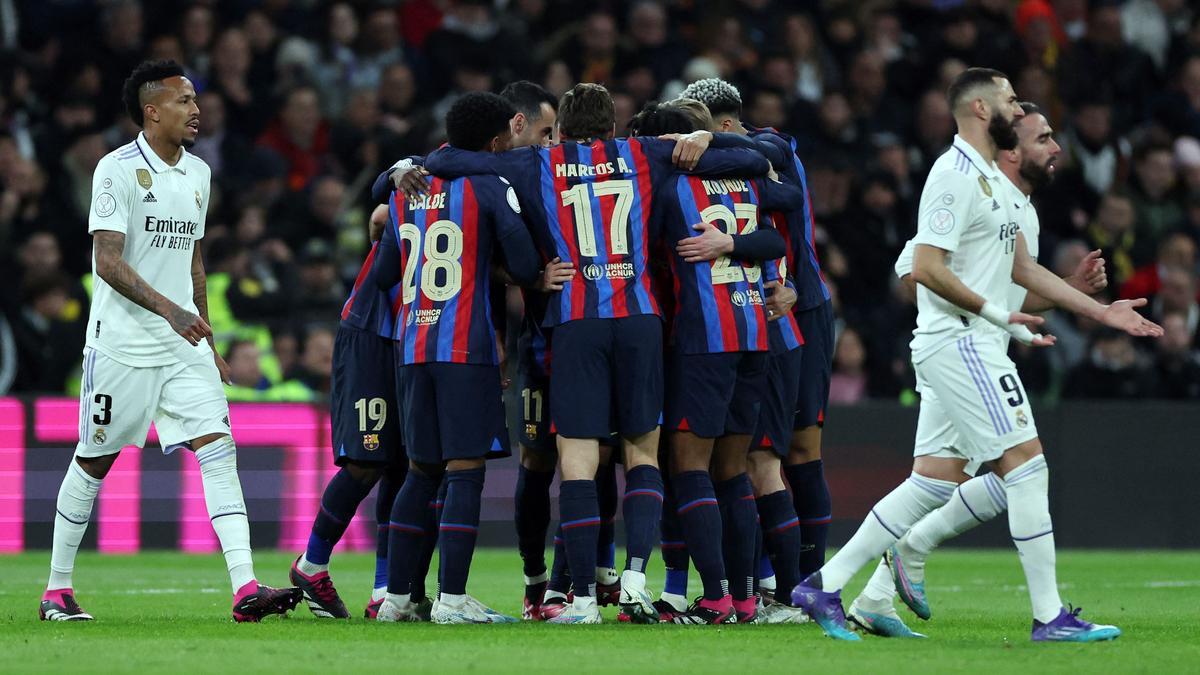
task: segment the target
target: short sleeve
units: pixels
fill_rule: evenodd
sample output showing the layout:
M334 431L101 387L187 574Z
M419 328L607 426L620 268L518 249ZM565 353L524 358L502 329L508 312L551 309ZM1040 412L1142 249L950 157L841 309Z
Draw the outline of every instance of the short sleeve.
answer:
M916 244L926 244L948 251L956 251L963 233L971 221L971 212L974 201L972 190L973 182L969 176L955 169L946 169L930 176L922 192L918 214L917 233L912 241Z
M131 216L133 192L128 171L122 171L120 163L114 157L109 156L101 159L96 168L93 177L88 229L90 234L98 230L114 231L127 234L129 220Z
M913 241L909 240L900 254L895 263L894 268L895 273L898 278L902 279L912 273L913 264L915 249L915 245Z
M196 239L200 239L205 236L207 224L207 215L210 203L211 189L211 171L205 164L204 169L204 175L200 192L201 197L199 227L199 233Z

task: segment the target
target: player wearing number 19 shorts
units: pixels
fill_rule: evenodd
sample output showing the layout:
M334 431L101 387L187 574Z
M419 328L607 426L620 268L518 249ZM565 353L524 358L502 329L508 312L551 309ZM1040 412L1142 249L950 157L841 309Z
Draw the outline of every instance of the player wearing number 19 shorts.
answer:
M573 607L551 621L558 623L596 623L601 621L595 599L596 544L600 522L595 476L599 460L599 441L615 430L623 437L627 477L624 504L628 558L621 580L623 605L627 594L639 603L644 591L644 565L653 545L661 509L662 483L657 462L657 438L662 406L661 321L647 272L654 187L674 171L672 152L678 150L678 159L704 173L762 175L767 171L766 159L749 150L702 151L712 136L707 131L680 144L652 138L614 139L615 113L611 95L600 85L581 84L564 94L558 109L561 144L552 148L529 148L493 155L443 148L426 157L426 169L441 175L499 174L512 183L545 260L570 261L579 272L551 297L544 325L554 327L554 376L551 380L551 407L562 471L560 494L561 522L575 595Z
M322 618L349 618L349 614L328 573L330 555L363 501L375 485L379 485L376 498L377 541L374 591L365 611L368 618L374 618L386 590L388 519L394 498L404 480L407 464L400 436L392 341L397 287L385 292L378 289L372 262L379 253L378 234L373 221L371 247L342 310L334 347L330 406L334 462L340 469L326 485L305 552L292 565L289 577L303 591L311 612ZM425 601L423 584L419 583L417 602ZM383 217L378 232L386 218L386 209L379 207Z

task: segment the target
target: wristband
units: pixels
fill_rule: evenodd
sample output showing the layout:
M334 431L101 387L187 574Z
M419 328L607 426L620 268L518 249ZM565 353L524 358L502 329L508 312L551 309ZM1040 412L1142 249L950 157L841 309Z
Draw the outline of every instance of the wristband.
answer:
M1007 331L1010 329L1009 319L1011 315L1009 311L999 305L986 300L978 314L982 318L995 325Z
M1015 339L1025 345L1031 345L1034 339L1041 337L1041 335L1032 333L1026 326L1019 324L1010 324L1006 331Z

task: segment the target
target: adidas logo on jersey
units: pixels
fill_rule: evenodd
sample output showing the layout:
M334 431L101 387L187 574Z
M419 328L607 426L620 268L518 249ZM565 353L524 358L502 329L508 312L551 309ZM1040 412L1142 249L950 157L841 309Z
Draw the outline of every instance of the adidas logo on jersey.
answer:
M157 201L152 192L148 192L143 199L143 203L156 203Z

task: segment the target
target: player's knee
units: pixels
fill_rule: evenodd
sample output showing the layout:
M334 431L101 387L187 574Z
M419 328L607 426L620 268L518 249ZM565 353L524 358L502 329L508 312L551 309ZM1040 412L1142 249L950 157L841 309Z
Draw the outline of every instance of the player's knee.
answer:
M970 478L963 471L967 460L945 457L921 456L914 458L913 472L921 476L932 479L961 483Z
M382 469L378 466L351 461L347 461L343 467L350 476L356 481L366 485L372 485L378 481L382 474Z
M821 459L821 447L822 429L818 426L811 426L801 429L795 430L792 435L788 455L788 464L793 465L806 463Z
M410 460L410 464L409 471L416 473L432 480L439 481L443 475L446 467L440 463L423 463Z
M781 462L777 455L768 450L755 450L749 453L747 460L747 465L755 496L759 497L768 494L772 494L785 488L781 473Z
M556 458L552 453L538 452L531 448L521 445L520 448L520 458L521 464L526 470L544 473L552 472L555 470Z
M120 453L112 453L114 454L92 458L88 458L77 456L75 458L76 463L80 466L87 475L95 479L104 479Z
M999 472L1003 475L1034 458L1043 454L1043 448L1038 437L1017 445L1006 451L996 462Z
M446 467L446 471L462 471L480 469L485 467L485 458L467 458L465 459L453 459L448 461Z
M195 438L188 443L193 452L198 451L204 447L223 438L228 437L230 434L213 433L215 434L209 434Z
M671 467L672 473L680 473L688 471L708 471L712 454L712 439L701 438L690 432L679 431L672 434L671 445Z

